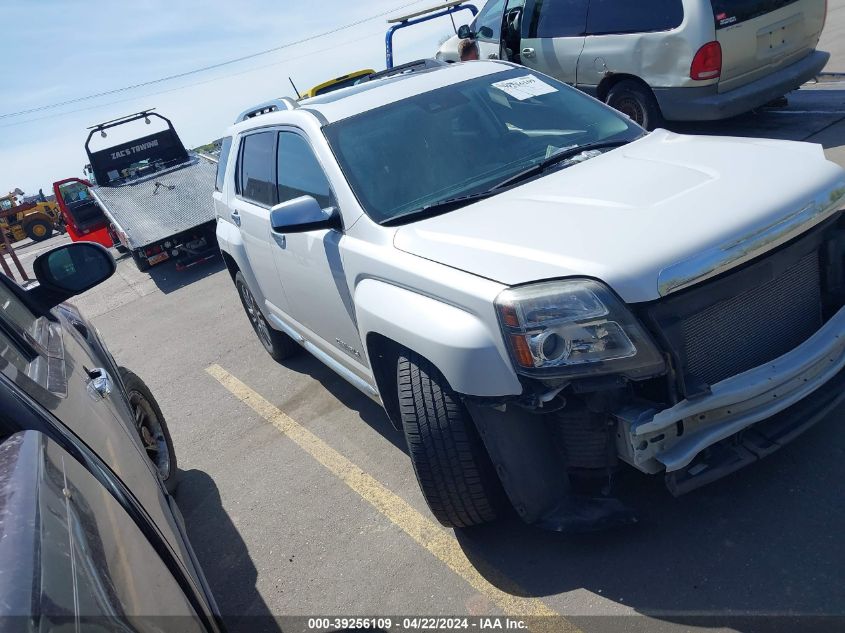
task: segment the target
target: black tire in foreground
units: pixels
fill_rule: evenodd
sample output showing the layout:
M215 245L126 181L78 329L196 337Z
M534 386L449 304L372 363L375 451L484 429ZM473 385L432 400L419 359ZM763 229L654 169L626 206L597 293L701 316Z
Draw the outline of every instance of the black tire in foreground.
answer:
M42 219L34 219L24 224L23 228L26 235L31 239L36 242L44 241L52 236L54 228L52 224L46 220Z
M166 421L155 398L143 380L130 370L120 366L119 370L122 381L126 389L131 410L134 417L135 426L148 457L156 468L165 487L171 494L175 489L176 484L177 462L172 441Z
M240 271L235 274L235 284L246 314L258 338L266 350L275 361L280 362L294 355L301 349L299 344L287 335L272 328L267 321Z
M663 117L656 99L650 88L635 80L623 80L612 86L605 100L607 104L626 115L634 121L648 130L652 130L663 125Z
M397 374L398 392L403 428L417 479L431 511L440 523L447 527L464 528L493 521L497 515L496 509L503 494L500 483L472 420L458 397L434 365L412 352L407 352L398 359Z

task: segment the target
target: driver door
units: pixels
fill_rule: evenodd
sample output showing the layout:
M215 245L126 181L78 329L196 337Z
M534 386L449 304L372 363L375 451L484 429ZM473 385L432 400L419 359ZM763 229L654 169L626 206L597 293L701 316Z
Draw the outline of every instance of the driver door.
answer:
M354 305L346 279L341 258L340 246L345 237L342 231L331 229L318 229L309 231L283 234L271 230L271 245L278 276L283 280L284 290L289 302L289 315L296 321L295 328L330 357L366 381L370 380L367 362L357 327ZM277 203L283 203L305 195L314 197L325 210L338 205L327 177L308 140L293 129L278 132L277 153Z
M507 4L506 0L489 0L476 17L471 26L471 30L476 33L476 40L479 47L479 59L499 59L502 53L502 29L504 12ZM483 29L484 34L480 33Z

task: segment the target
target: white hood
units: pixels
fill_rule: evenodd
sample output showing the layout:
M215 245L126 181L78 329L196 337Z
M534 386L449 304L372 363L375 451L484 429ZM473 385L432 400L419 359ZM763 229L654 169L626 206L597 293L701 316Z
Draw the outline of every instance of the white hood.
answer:
M587 276L605 281L628 303L658 299L658 276L663 269L736 241L738 237L763 229L812 204L828 204L832 189L845 186L845 172L825 159L820 146L797 142L721 137L685 136L659 130L631 144L457 210L398 228L393 242L397 249L509 285L569 276Z

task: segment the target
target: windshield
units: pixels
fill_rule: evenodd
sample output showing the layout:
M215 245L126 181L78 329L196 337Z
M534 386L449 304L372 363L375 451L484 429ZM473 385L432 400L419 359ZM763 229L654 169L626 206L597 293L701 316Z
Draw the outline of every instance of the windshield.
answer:
M521 69L514 69L451 85L375 109L327 126L325 134L349 183L367 214L379 224L447 199L482 192L549 157L558 150L596 143L633 140L643 134L643 130L629 120L576 90L552 79Z

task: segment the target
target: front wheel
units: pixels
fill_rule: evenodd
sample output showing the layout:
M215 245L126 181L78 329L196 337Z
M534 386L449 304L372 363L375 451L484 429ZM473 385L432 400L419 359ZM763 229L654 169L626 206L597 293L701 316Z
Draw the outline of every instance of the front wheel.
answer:
M27 223L24 227L24 231L27 236L34 241L37 242L43 241L51 237L53 232L53 225L45 219L36 219Z
M496 507L502 495L501 485L471 418L457 395L434 365L412 352L407 352L398 359L397 377L401 419L411 458L418 482L429 507L437 520L446 527L459 528L474 526L493 521L496 517Z
M606 97L606 103L615 109L626 115L635 122L648 130L652 130L663 125L663 117L656 99L650 88L638 81L632 80L623 80L612 86Z
M119 368L122 381L125 387L135 426L148 457L155 467L166 489L172 493L175 489L177 466L174 448L167 424L158 404L145 382L133 372L123 367Z
M235 276L235 284L248 319L261 343L273 359L280 362L290 357L299 351L300 347L296 342L287 335L272 328L267 321L248 285L242 273L238 271Z

